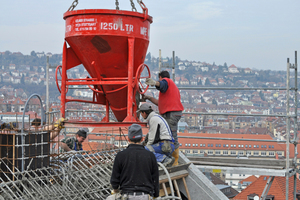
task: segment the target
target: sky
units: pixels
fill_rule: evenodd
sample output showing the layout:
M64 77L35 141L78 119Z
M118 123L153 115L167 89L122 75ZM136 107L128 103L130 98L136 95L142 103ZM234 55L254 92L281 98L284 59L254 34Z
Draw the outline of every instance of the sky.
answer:
M182 60L206 62L212 64L222 65L226 62L228 66L233 64L238 67L255 69L286 70L287 58L290 58L291 63L295 63L295 51L300 51L300 27L299 23L300 15L300 0L215 0L211 1L189 0L142 0L153 18L153 22L150 27L150 43L147 51L157 58L161 49L162 57L172 57L172 50ZM0 51L20 52L28 56L31 51L40 52L62 53L65 27L63 16L74 0L53 0L49 1L43 0L0 0ZM115 0L79 0L76 9L115 9ZM130 0L118 0L120 10L131 10ZM138 11L143 12L137 3L133 0Z

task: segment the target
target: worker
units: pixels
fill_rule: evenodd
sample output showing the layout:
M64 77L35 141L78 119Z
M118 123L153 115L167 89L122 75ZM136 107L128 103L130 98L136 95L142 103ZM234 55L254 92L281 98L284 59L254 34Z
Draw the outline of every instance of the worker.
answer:
M172 155L175 159L173 166L178 165L179 151L179 145L177 133L178 126L178 122L182 116L182 112L184 108L181 102L180 92L176 85L171 79L168 71L163 71L159 73L159 81L156 81L150 78L147 78L145 83L151 86L155 86L159 91L159 98L157 99L153 97L145 95L142 97L146 100L147 99L156 105L158 105L159 112L162 117L167 121L172 132L173 137L175 141L174 143L175 149Z
M50 140L52 140L59 134L61 129L65 127L63 125L66 120L67 119L62 118L58 119L53 125L46 125L41 129L40 124L41 126L41 119L39 118L35 118L31 123L31 127L33 127L35 131L40 131L40 130L46 131L50 131Z
M0 120L0 130L4 130L5 129L10 130L14 130L17 126L17 122L10 122L6 123Z
M150 196L155 197L159 197L159 175L157 163L154 154L146 150L142 144L143 136L141 126L137 124L132 124L128 129L128 137L129 145L125 150L118 152L116 156L114 161L112 173L110 181L113 189L112 194L120 193L122 195L122 199L130 199L149 200Z
M156 158L157 162L161 162L164 166L168 167L172 166L175 160L175 158L171 156L174 150L174 140L172 136L172 133L165 119L160 116L160 115L155 113L152 109L151 105L147 103L143 103L140 107L138 111L140 114L145 120L149 125L149 131L146 136L145 143L145 149L149 150L149 151L153 152Z
M76 137L67 137L61 140L60 142L61 152L76 151L84 150L82 148L82 144L86 138L87 136L87 131L85 129L81 129L79 130L78 130L75 136Z

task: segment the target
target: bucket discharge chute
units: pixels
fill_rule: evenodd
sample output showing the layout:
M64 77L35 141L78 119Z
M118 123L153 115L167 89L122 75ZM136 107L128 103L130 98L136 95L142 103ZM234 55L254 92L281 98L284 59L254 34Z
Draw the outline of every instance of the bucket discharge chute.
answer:
M150 23L152 23L152 17L148 15L147 8L142 6L144 12L142 13L127 11L99 9L92 9L68 11L63 15L66 23L65 30L65 41L63 51L63 59L60 71L61 75L61 112L64 118L65 112L65 103L72 101L76 101L100 104L106 105L106 113L105 122L109 122L109 115L108 110L110 108L119 122L133 122L138 120L135 112L137 108L135 95L139 88L138 84L141 72L146 68L150 77L149 67L143 64L146 55L149 42L149 35ZM93 101L67 99L66 94L69 85L88 85L93 91ZM68 79L66 71L81 64L84 66L91 77L80 79Z

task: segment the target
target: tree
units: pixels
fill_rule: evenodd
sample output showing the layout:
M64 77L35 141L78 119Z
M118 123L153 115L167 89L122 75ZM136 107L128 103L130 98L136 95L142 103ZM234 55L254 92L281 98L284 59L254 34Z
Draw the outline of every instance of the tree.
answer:
M212 101L212 104L218 105L217 100L216 102L215 97Z
M147 58L150 62L151 60L151 53L149 52L146 56L146 60Z
M30 55L35 57L36 55L35 51L31 51L31 54Z
M201 103L206 103L203 97L201 95Z
M25 80L24 75L23 73L21 79L21 84L25 84Z
M11 55L12 53L9 51L5 51L4 55L7 56Z
M198 86L202 85L202 82L200 78L197 83L197 85L200 85Z
M211 85L211 84L208 78L206 78L205 83L204 85L207 86Z

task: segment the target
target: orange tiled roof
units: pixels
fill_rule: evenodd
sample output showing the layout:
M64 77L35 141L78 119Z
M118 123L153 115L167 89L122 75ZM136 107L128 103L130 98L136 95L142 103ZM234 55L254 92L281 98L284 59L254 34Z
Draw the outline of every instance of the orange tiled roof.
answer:
M240 193L233 198L233 200L247 200L247 196L254 193L258 195L260 197L265 187L269 177L267 176L260 176L260 177L246 188ZM274 195L274 199L279 200L285 200L286 190L286 178L284 177L275 177L273 182L268 193L268 195ZM294 186L293 181L294 181L293 177L289 177L289 198L287 199L293 199L293 188ZM300 190L300 180L297 179L297 190Z
M251 175L253 176L250 176L245 179L240 181L239 183L243 184L241 183L245 182L253 182L257 180L258 179L255 175Z

